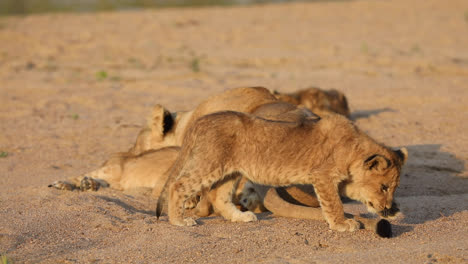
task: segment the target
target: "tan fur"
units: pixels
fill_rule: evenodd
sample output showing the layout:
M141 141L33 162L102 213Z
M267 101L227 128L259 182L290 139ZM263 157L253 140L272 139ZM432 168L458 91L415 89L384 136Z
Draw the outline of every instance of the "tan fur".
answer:
M294 105L288 103L276 101L276 102L265 104L258 107L253 113L254 115L271 120L294 122L301 122L306 118L318 118L311 112L304 108L299 108ZM226 211L223 207L224 203L217 201L219 199L225 199L224 196L223 189L228 188L233 188L229 184L224 187L211 188L209 191L209 195L207 195L207 190L204 191L202 196L206 196L206 198L201 200L198 204L196 214L201 217L209 215L213 210L220 212ZM246 180L240 180L241 184L237 184L234 189L236 193L230 192L232 197L235 201L236 204L244 205L244 207L251 209L253 212L263 208L262 204L254 200L257 197L255 193L246 191L245 194L250 196L245 205L239 201L239 199L242 195L242 187ZM225 218L235 221L225 214ZM218 198L218 192L221 193L220 198ZM293 189L296 187L289 187L287 189ZM246 204L252 203L252 205L248 205ZM215 208L211 208L213 204Z
M153 110L152 114L149 119L147 127L141 131L136 141L135 145L129 152L133 154L138 154L151 149L156 149L167 146L180 146L187 129L193 122L204 115L216 112L229 110L250 113L260 106L266 104L277 102L277 100L268 89L261 87L242 87L224 91L223 93L211 96L198 105L195 110L186 112L179 112L172 114L166 109L160 105L156 105ZM167 122L171 122L173 125L167 125Z
M159 105L155 106L148 120L148 124L139 134L134 146L128 152L114 154L102 167L97 170L69 180L56 182L49 186L70 190L76 189L87 190L96 190L101 187L111 186L116 189L125 190L136 188L146 188L154 186L153 193L155 197L159 195L166 179L165 171L175 161L177 154L176 148L163 148L167 145L180 145L186 129L194 120L203 115L215 111L229 109L252 112L256 115L271 119L279 120L298 121L306 110L297 108L291 105L278 102L265 88L257 87L250 88L240 88L229 90L221 94L213 96L204 101L194 111L173 113ZM253 188L245 189L243 184L254 185L243 177L235 187L232 198L236 204L242 204L253 211L265 211L263 204L263 198L270 209L275 215L304 218L310 218L310 212L305 207L291 208L291 201L282 197L274 197L275 192L262 198L261 202L257 192ZM197 208L197 214L205 216L211 213L213 203L222 210L225 206L217 197L217 192L224 190L221 188L215 188L203 197ZM318 199L301 188L311 188L304 185L300 187L292 186L283 189L291 196L302 204L310 206L318 206ZM186 203L186 208L192 208L195 204ZM239 197L247 198L246 202L242 203ZM158 151L148 150L162 148Z
M167 179L167 172L177 158L179 151L179 147L167 147L156 150L151 150L138 155L133 155L129 153L119 153L115 154L97 170L66 181L58 181L48 186L60 189L71 190L77 189L86 190L96 190L101 187L113 186L111 187L118 190L127 190L143 188L152 189L154 194L159 194Z
M268 89L261 87L239 87L241 88L230 89L218 94L209 97L201 103L192 111L171 113L161 105L156 105L153 109L147 125L140 133L136 141L135 146L130 149L129 153L136 155L148 150L161 148L167 146L180 146L186 131L194 121L203 116L212 113L220 111L234 111L250 113L267 118L273 117L281 109L275 109L272 115L269 110L272 108L285 107L290 109L282 111L286 112L291 110L290 105L286 104L282 106L277 105L278 101L285 102L295 105L301 105L317 114L322 114L332 112L338 113L349 117L349 110L347 100L343 93L336 90L325 91L317 88L311 88L303 90L290 94L282 94L277 92L273 95ZM258 107L263 107L263 110L259 110ZM169 126L167 122L171 123Z
M287 94L283 94L275 91L275 95L279 100L293 104L297 105L301 105L307 108L320 116L331 112L340 114L350 118L350 112L347 100L344 94L339 91L333 89L331 90L324 90L314 87L304 89L296 92Z
M169 187L169 218L171 223L177 225L192 225L197 223L189 218L183 218L184 202L204 188L209 188L215 183L222 181L220 187L225 186L226 195L221 198L230 211L222 215L228 219L233 217L246 221L256 220L255 215L249 212L240 212L232 205L231 198L233 182L238 173L256 183L275 186L285 186L293 184L313 184L322 208L322 213L332 229L341 231L354 230L360 226L354 219L345 219L339 193L342 189L342 194L365 203L371 211L384 212L391 208L395 189L399 182L399 172L403 162L396 153L370 139L346 119L337 115L328 115L319 121L315 118L306 118L301 122L285 122L271 121L238 112L222 112L203 117L196 121L185 137L181 152L171 171L171 178L177 179ZM380 188L387 186L385 192Z
M174 151L162 150L160 152L148 151L171 145L180 145L184 134L190 124L203 115L221 110L234 110L246 112L252 112L256 115L266 118L275 120L298 121L306 110L297 108L293 105L279 102L267 89L260 87L248 87L228 90L220 94L212 96L200 104L194 111L171 113L160 105L155 105L149 118L147 125L139 134L134 146L127 153L117 153L99 169L81 176L65 181L57 181L49 186L69 190L77 189L86 190L96 190L101 187L111 187L121 190L127 190L133 188L150 187L155 183L153 194L158 197L167 176L162 173L166 170L153 168L166 168L173 163L176 155ZM217 201L217 191L223 188L214 188L202 199L197 208L197 215L204 216L210 214L212 210L212 204L217 204L223 211L223 204ZM247 181L243 178L237 186L233 197L237 205L241 203L235 199L240 197L243 184ZM286 189L287 192L293 193L297 188L293 186ZM188 201L185 206L189 208L194 207L194 202ZM251 191L249 199L254 199L258 195ZM258 203L258 209L265 210L262 203ZM170 154L161 156L164 152L171 152ZM306 195L304 199L310 199Z
M228 90L220 94L215 95L208 98L204 101L193 111L171 113L162 106L158 104L154 106L145 128L141 130L137 138L134 146L126 152L114 154L103 166L92 172L63 181L56 181L48 186L64 190L72 190L76 189L87 190L96 190L102 187L110 187L121 190L125 190L129 187L134 187L142 183L142 187L153 187L146 184L149 177L156 177L141 172L150 172L155 165L151 163L138 162L139 168L139 173L129 174L122 174L121 168L127 166L126 163L132 163L134 159L142 159L141 154L148 151L163 148L169 146L180 146L184 135L187 129L195 120L204 115L223 110L231 110L245 112L251 112L260 106L278 101L267 88L260 87L243 87ZM164 167L171 166L174 160L163 159L156 164L163 164L165 161ZM161 189L164 185L165 181L160 181L161 185L156 187L156 190ZM158 195L158 191L154 191L154 195Z
M135 145L126 152L114 154L103 166L94 171L63 181L56 181L48 186L64 190L72 190L76 189L85 190L96 190L103 187L111 187L116 189L125 190L127 186L137 186L141 180L150 177L145 174L134 174L125 178L121 177L121 167L124 167L126 162L132 162L132 158L140 158L139 155L147 151L163 148L169 146L180 146L187 129L197 119L202 116L219 111L228 110L251 113L257 111L259 115L269 118L289 112L280 118L290 120L295 118L297 110L295 106L285 103L279 102L268 89L261 87L242 87L224 91L223 93L211 96L202 102L195 110L183 112L171 113L162 106L158 104L154 106L146 126L140 132L136 140ZM143 165L155 166L150 163L138 163ZM147 167L140 170L151 171ZM158 186L157 190L163 187ZM206 208L211 205L205 205Z

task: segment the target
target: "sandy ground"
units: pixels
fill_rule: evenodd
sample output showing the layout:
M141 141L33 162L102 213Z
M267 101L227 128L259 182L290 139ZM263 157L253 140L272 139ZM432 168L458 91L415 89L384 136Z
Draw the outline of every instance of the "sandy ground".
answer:
M464 0L394 0L390 1L353 1L285 4L243 7L157 10L88 14L58 14L0 18L0 253L16 263L368 263L467 263L468 257L468 2ZM84 173L98 167L110 154L130 148L153 103L161 103L173 111L190 109L207 96L228 88L259 85L285 92L314 85L324 88L338 88L347 94L356 123L373 137L391 146L408 146L410 158L403 173L397 198L406 217L392 221L395 238L383 239L368 231L345 233L329 231L325 222L274 217L267 213L259 215L260 221L253 223L230 223L216 216L201 219L202 225L190 228L169 226L166 216L158 223L154 216L155 200L146 195L108 190L81 193L60 191L47 188L48 183ZM345 204L345 211L356 213L366 212L362 204Z

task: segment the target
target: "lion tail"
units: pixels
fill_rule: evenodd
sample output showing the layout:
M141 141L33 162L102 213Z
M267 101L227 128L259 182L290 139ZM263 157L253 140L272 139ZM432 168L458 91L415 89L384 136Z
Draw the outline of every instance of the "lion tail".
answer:
M285 217L302 219L323 220L323 216L321 208L317 208L293 204L288 202L281 198L276 189L269 187L263 186L255 188L263 199L264 206L275 215ZM353 218L361 224L361 228L372 231L381 237L387 238L392 237L392 228L390 223L386 219L370 218L356 216L349 214L345 214L349 218Z
M156 206L155 214L158 220L161 215L165 204L167 204L168 198L168 194L170 186L174 183L178 176L182 166L182 162L180 159L181 156L179 152L179 156L171 167L167 170L167 174L166 181L159 195Z
M168 189L166 188L165 187L161 194L158 198L156 206L155 214L157 219L159 220L160 215L161 216L164 205L166 203L167 197L167 191L164 189Z

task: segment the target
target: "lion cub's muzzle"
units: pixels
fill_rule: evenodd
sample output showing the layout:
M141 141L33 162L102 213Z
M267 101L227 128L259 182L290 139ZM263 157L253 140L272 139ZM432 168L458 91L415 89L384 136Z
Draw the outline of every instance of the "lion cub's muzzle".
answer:
M386 208L378 213L381 217L388 218L392 218L396 216L400 211L400 210L397 203L396 202L392 202L392 204L391 208Z

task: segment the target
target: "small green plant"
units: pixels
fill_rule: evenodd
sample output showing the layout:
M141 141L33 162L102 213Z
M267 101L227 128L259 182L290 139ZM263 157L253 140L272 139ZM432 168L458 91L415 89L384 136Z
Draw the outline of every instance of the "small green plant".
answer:
M79 115L75 113L76 114L71 114L69 117L74 120L78 120L79 119Z
M107 78L108 77L108 73L106 71L102 70L97 72L96 73L96 79L99 80L103 80Z
M12 264L12 262L7 256L2 254L1 257L1 264Z
M0 158L4 158L8 157L9 153L5 151L0 151Z
M200 70L200 59L198 58L193 58L190 64L191 68L193 72L199 72Z

